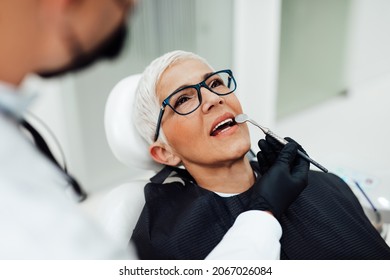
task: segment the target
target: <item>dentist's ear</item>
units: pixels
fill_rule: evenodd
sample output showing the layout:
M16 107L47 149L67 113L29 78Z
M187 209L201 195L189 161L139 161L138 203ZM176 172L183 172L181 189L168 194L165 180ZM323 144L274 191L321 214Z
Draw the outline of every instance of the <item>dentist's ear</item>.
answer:
M178 166L181 161L181 160L178 156L174 154L172 150L168 145L158 142L154 142L156 143L151 144L149 148L149 152L151 156L156 162L167 165L172 166Z

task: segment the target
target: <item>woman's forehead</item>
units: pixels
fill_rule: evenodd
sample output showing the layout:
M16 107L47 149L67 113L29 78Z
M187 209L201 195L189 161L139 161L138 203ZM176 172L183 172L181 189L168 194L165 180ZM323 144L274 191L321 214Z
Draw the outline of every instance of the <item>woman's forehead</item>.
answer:
M165 69L165 70L161 75L156 87L157 91L157 94L160 99L163 97L164 98L177 89L183 86L190 85L201 82L203 78L206 73L211 73L212 69L206 64L203 61L191 58L192 59L181 59L175 62Z

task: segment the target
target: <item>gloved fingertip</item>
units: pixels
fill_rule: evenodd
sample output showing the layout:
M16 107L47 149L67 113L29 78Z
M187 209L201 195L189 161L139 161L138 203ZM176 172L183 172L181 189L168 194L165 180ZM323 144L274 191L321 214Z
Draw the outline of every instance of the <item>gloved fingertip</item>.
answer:
M258 146L262 151L262 147L263 147L268 144L266 142L264 139L260 139L258 142Z

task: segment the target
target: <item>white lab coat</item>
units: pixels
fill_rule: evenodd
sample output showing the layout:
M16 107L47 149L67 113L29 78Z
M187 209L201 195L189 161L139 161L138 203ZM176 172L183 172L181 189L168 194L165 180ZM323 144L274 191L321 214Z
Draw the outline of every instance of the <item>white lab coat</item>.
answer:
M0 259L135 259L136 256L132 248L119 248L115 242L98 226L86 217L74 201L64 193L67 185L62 173L47 159L36 148L26 136L22 134L14 120L7 118L0 112L0 228ZM249 211L240 215L233 226L207 259L279 259L281 230L279 223L270 215L261 211ZM0 106L12 111L17 116L22 114L27 104L26 99L13 88L0 82Z
M263 211L252 210L243 213L238 216L233 226L225 235L222 240L206 259L223 260L276 260L280 259L280 240L282 233L281 227L277 220L270 214Z
M14 120L5 118L4 114L0 114L0 228L0 259L129 259L135 257L124 248L117 247L105 232L87 218L81 211L77 205L65 191L67 185L62 173L48 160L42 155L25 135L21 133ZM12 88L0 83L0 102L16 115L21 114L26 100Z

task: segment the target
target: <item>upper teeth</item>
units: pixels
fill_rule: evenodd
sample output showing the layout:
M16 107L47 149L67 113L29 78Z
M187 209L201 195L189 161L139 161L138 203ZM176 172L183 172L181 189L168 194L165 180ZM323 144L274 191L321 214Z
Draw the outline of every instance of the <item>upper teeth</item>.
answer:
M213 132L219 128L221 126L225 124L233 121L234 120L230 118L228 119L224 119L226 120L222 121L215 126L212 132Z

